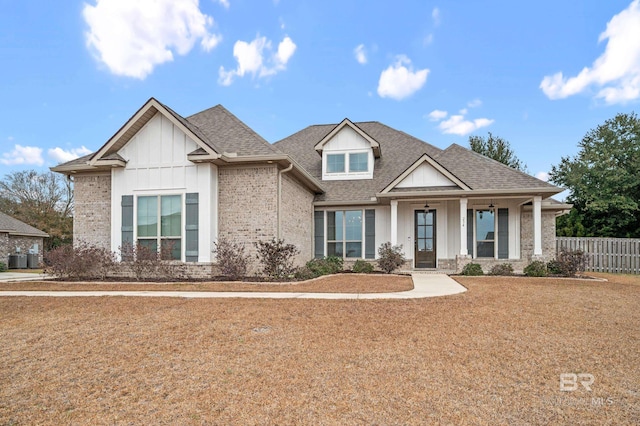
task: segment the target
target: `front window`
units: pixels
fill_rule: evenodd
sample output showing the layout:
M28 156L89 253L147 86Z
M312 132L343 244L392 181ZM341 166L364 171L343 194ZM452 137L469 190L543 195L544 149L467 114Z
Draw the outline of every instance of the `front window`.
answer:
M327 154L327 173L345 173L345 154Z
M181 232L182 216L182 197L179 195L169 195L167 196L141 196L137 198L137 231L138 243L142 246L156 252L160 250L162 258L166 260L170 259L181 260L181 248L182 236Z
M495 246L495 215L493 210L476 210L476 257L480 257L491 258L495 257L494 244Z
M362 210L355 210L353 211L331 211L327 212L327 255L349 258L362 258L363 224L363 214Z

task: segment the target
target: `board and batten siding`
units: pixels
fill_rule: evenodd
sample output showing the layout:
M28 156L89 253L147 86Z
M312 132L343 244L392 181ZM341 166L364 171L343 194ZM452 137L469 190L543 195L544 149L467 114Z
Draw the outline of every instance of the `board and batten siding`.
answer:
M374 159L373 152L370 143L349 126L345 126L324 145L322 153L323 159L323 180L341 180L364 179L371 179L373 175ZM341 174L337 175L325 173L327 154L349 153L350 152L368 152L369 173L360 173L355 175L351 174ZM348 158L345 157L345 162L348 162Z
M180 194L183 198L182 225L183 241L185 237L185 197L187 193L198 193L198 213L199 219L198 262L211 262L212 243L217 237L217 214L218 210L217 195L217 166L208 163L194 164L187 159L187 154L200 147L167 118L158 112L118 153L127 161L125 168L116 168L112 170L111 215L111 249L117 253L122 243L121 228L122 224L121 203L122 195L142 196ZM182 260L186 260L183 247ZM134 241L136 237L136 230L134 226ZM136 216L134 201L134 217Z
M432 166L425 162L419 166L414 170L399 183L395 186L399 188L434 187L456 187L457 185Z

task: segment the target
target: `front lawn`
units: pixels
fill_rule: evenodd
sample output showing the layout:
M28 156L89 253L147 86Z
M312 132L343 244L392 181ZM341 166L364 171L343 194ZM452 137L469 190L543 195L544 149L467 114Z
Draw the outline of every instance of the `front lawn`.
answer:
M0 298L0 424L493 424L639 424L640 414L640 278L610 276L611 282L517 278L456 278L470 290L460 295L404 301L125 298ZM560 374L567 378L576 377L576 391L561 391ZM579 382L593 376L589 391Z

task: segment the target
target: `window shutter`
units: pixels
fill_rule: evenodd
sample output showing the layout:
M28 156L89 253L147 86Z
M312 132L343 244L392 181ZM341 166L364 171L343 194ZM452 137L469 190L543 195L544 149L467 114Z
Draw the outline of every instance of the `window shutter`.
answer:
M375 259L375 209L369 209L365 211L365 259Z
M509 235L508 212L508 208L499 208L498 211L498 259L507 259L509 256Z
M121 206L122 222L121 227L121 247L124 248L129 246L132 247L134 243L133 238L133 232L134 228L133 221L133 195L122 195Z
M188 262L198 262L198 251L199 240L198 229L199 216L198 211L198 193L187 193L185 201L185 217L186 221L185 234L185 260Z
M473 251L474 245L474 213L472 209L468 209L467 212L467 248L469 256L473 257L474 249Z
M320 258L324 257L324 211L314 211L314 258Z

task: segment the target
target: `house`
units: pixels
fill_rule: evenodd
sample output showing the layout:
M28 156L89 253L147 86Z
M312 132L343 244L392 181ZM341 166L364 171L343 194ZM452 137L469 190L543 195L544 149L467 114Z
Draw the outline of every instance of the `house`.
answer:
M52 168L73 178L75 195L74 239L118 251L121 246L137 242L153 249L171 246L171 257L195 268L209 266L215 259L211 249L220 237L242 242L250 253L256 253L252 243L277 237L296 245L300 251L298 265L314 257L337 255L349 261L376 258L378 247L385 242L402 245L410 268L433 268L459 270L473 259L488 268L495 263L509 262L520 268L533 259L549 259L555 256L555 217L571 207L549 198L563 190L455 144L443 150L378 122L352 122L345 118L341 123L308 127L271 145L220 105L185 118L152 97L96 152Z
M29 225L0 211L0 261L9 266L9 256L19 253L25 255L30 254L38 254L37 264L42 263L43 243L43 239L49 237L48 234Z

